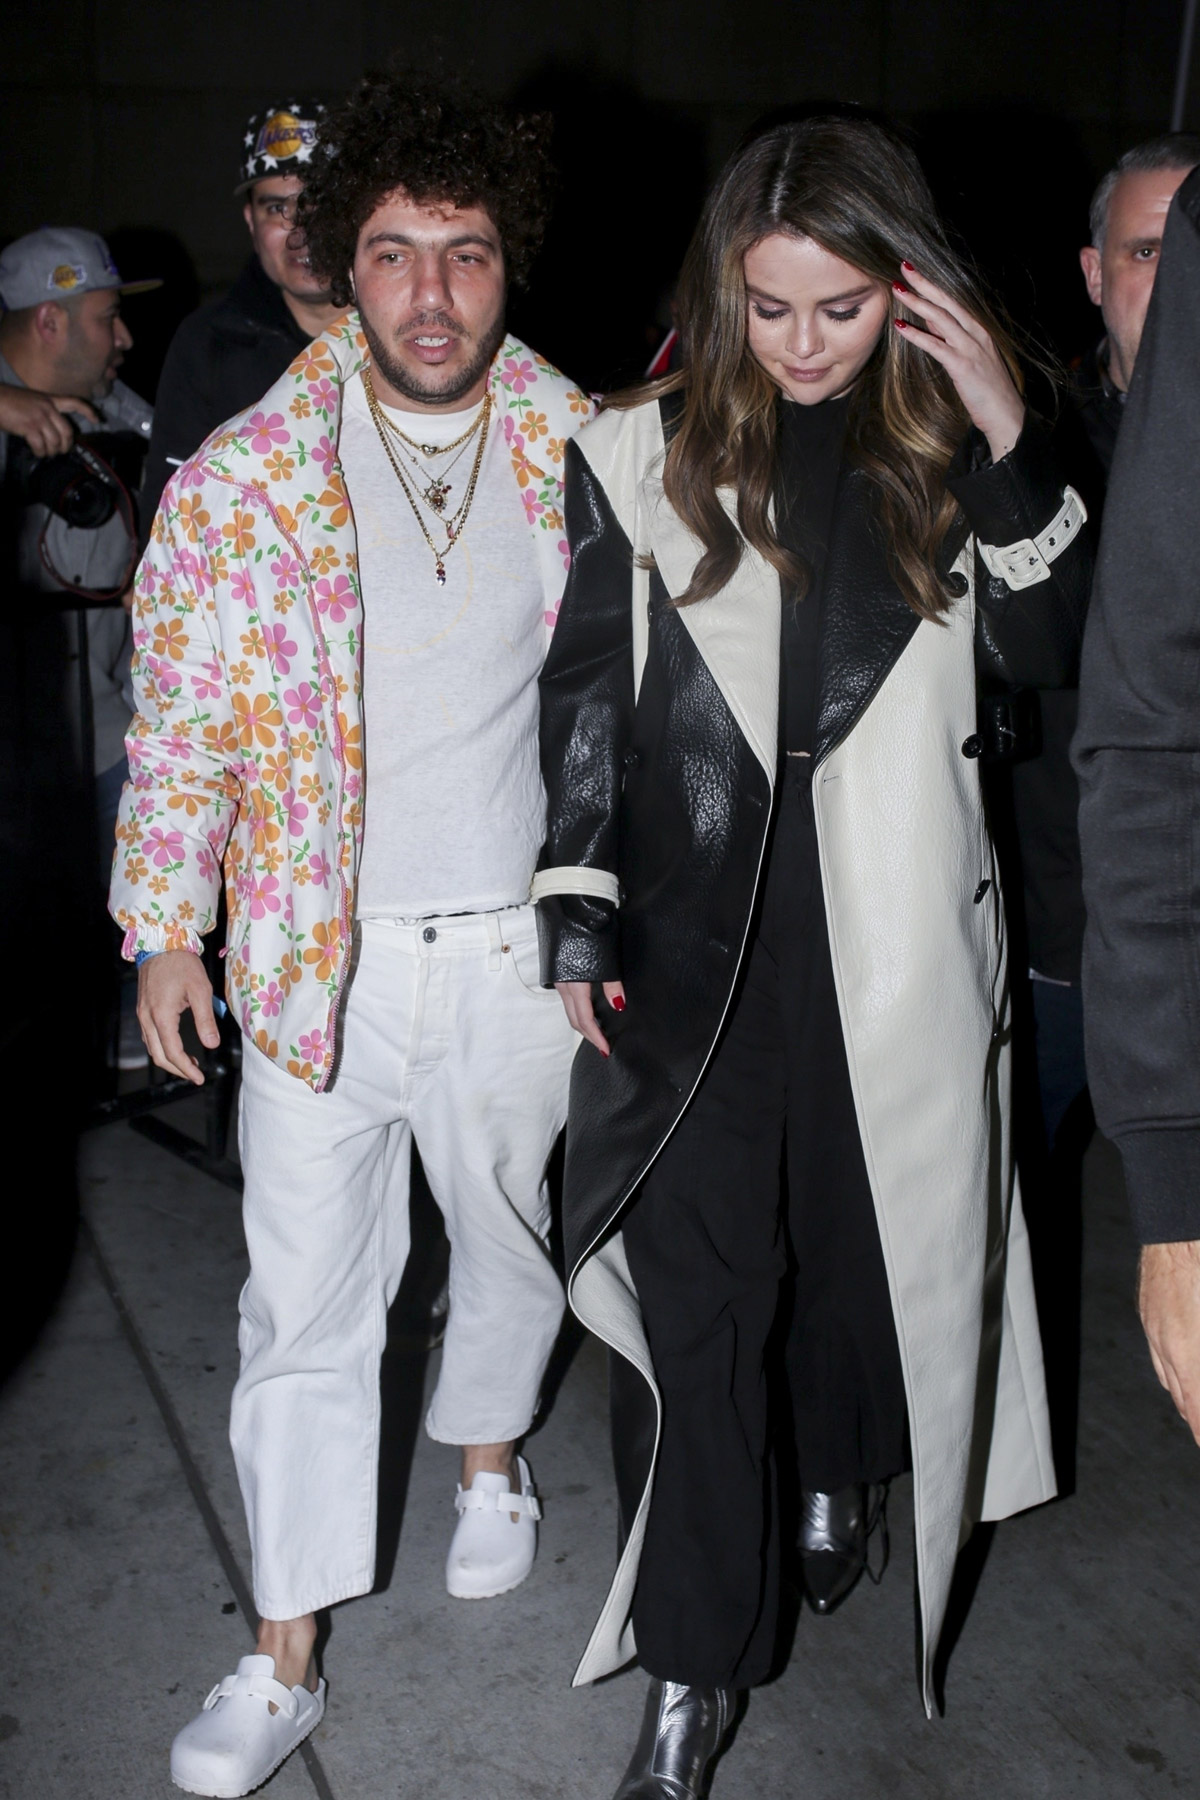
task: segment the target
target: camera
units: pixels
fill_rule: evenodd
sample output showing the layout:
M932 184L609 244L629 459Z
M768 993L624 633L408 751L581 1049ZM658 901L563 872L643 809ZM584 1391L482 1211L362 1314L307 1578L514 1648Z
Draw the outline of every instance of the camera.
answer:
M10 439L6 480L16 491L13 497L23 506L40 504L76 529L93 530L107 524L119 507L123 485L136 486L146 446L133 432L96 432L80 438L69 452L38 458L22 439Z

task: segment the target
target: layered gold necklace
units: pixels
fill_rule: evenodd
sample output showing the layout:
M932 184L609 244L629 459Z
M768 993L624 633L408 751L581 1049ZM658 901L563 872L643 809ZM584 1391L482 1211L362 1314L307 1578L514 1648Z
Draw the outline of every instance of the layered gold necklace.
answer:
M487 441L492 403L490 390L486 392L477 417L463 434L446 445L428 444L408 437L386 416L375 393L369 365L363 369L363 384L369 410L386 454L435 561L435 579L440 586L446 584L445 558L463 533L472 503ZM478 443L463 499L452 515L444 516L451 485L446 478L474 435L478 434ZM446 533L446 545L439 550L423 519L418 501L423 502L437 517ZM421 468L414 450L427 458L451 451L458 452L436 476ZM414 479L412 487L393 449L393 435L425 484Z

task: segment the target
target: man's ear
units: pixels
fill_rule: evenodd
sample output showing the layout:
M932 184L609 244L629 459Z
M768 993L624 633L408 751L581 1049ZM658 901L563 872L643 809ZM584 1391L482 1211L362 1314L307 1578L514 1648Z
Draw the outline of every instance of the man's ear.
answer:
M252 199L248 196L243 206L243 216L246 226L252 237L254 230L254 219Z
M56 348L60 347L68 333L69 321L66 309L55 301L44 301L37 306L34 313L34 328L39 339L48 346Z
M1102 306L1102 254L1096 247L1090 245L1082 248L1079 253L1081 266L1089 298L1096 307Z

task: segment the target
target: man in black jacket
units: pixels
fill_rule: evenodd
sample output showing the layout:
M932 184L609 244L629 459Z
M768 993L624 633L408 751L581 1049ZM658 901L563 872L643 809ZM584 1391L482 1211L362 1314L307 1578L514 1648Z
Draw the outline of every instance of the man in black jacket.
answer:
M1094 528L1099 529L1109 471L1157 268L1163 226L1172 198L1189 171L1200 163L1200 136L1176 132L1142 143L1125 153L1099 183L1089 208L1090 242L1079 254L1090 299L1101 311L1106 334L1075 375L1059 432L1061 457L1071 479L1082 493ZM1047 1148L1051 1149L1066 1113L1086 1087L1080 977L1085 922L1077 825L1078 790L1068 756L1079 713L1076 689L1040 693L1041 753L1012 766L1012 797L1021 864L1027 954L1033 994L1037 1069Z
M1196 877L1200 827L1200 544L1200 334L1195 309L1200 283L1200 172L1198 168L1184 181L1171 207L1162 241L1162 266L1149 309L1114 463L1081 677L1080 723L1073 753L1081 790L1080 829L1088 920L1083 962L1088 1068L1098 1123L1121 1149L1134 1225L1142 1244L1138 1302L1156 1372L1200 1443L1200 886Z
M279 378L299 350L324 330L341 309L331 306L325 284L312 274L303 242L294 231L294 209L303 185L303 171L315 145L322 104L295 100L254 115L245 128L238 194L244 196L243 212L254 252L228 296L192 315L180 325L166 357L157 396L155 422L143 489L146 529L169 477L222 422L249 406Z

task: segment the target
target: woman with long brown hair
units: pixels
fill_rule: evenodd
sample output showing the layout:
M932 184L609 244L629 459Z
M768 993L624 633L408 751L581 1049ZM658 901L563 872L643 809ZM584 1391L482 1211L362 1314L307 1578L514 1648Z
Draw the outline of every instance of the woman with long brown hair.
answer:
M888 129L840 115L774 128L735 154L708 199L678 294L685 364L674 378L614 403L568 448L567 521L574 566L542 684L549 836L536 883L544 966L585 1041L575 1061L564 1195L570 1295L577 1313L614 1348L614 1434L627 1537L616 1580L575 1679L593 1679L636 1653L652 1678L643 1731L617 1800L686 1800L704 1790L736 1696L776 1667L782 1554L799 1531L803 1585L817 1611L836 1605L863 1571L870 1504L911 1458L926 1698L957 1549L970 1524L1039 1503L1055 1491L1028 1252L1008 1142L1008 1013L1003 912L979 784L978 682L1054 686L1072 677L1090 570L1081 503L1058 476L1041 425L1026 409L1016 347L943 230L915 157ZM783 1440L792 1439L802 1495L798 1521L784 1518L774 1469Z

